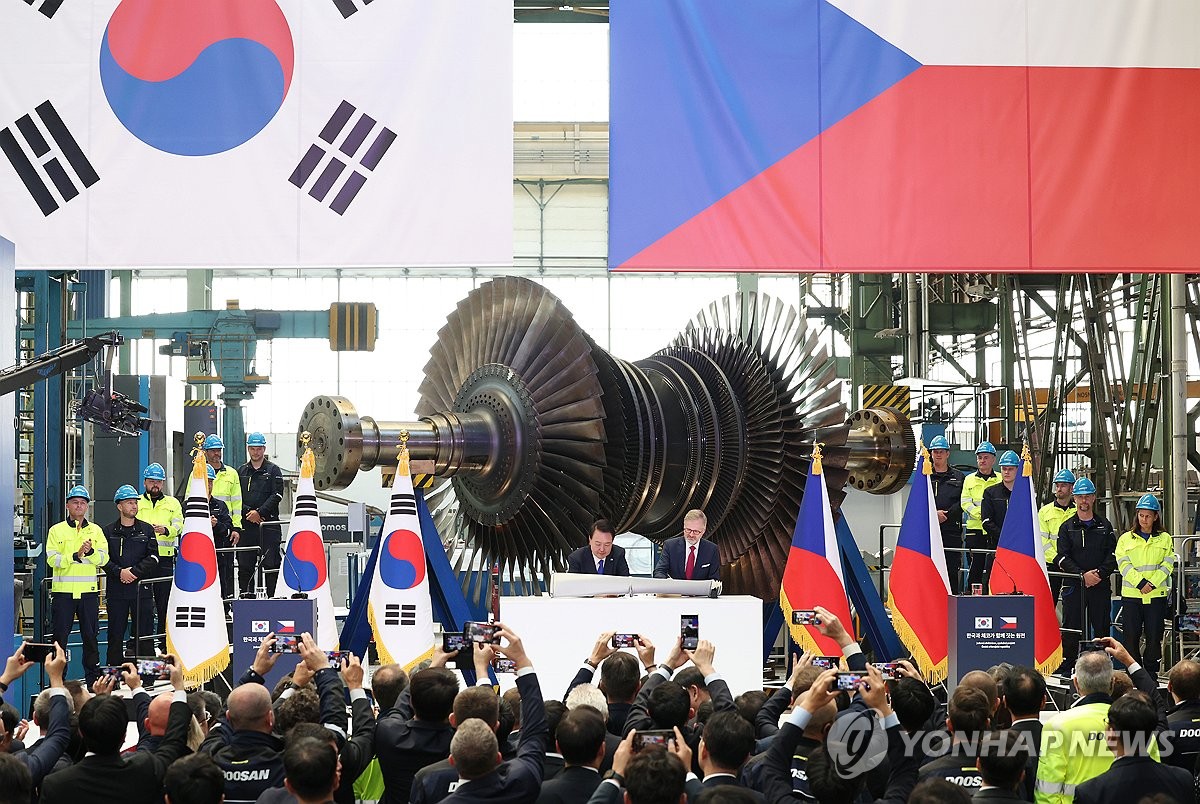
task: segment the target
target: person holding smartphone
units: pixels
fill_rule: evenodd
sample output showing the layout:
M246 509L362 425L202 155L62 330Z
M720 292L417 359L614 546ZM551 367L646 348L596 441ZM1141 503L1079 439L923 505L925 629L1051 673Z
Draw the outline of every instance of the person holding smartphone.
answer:
M1119 538L1115 550L1117 569L1121 577L1124 644L1134 658L1139 659L1148 672L1156 675L1159 670L1164 624L1174 565L1174 552L1172 535L1164 530L1161 520L1161 505L1153 494L1145 494L1138 501L1136 508L1136 525ZM1140 644L1144 632L1146 646L1143 652Z

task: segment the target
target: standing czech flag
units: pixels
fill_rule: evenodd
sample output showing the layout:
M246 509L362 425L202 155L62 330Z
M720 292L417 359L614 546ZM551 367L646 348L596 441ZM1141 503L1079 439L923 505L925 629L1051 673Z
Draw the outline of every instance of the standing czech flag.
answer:
M227 667L230 660L228 635L217 569L215 546L210 517L207 468L204 454L199 448L203 435L198 435L192 471L184 504L184 520L167 609L166 637L167 651L179 661L187 686L197 686L211 679Z
M408 670L433 655L433 622L427 575L427 566L410 472L408 449L402 445L382 537L376 546L377 556L369 597L368 617L372 627L381 664L396 663ZM402 443L407 440L407 434L402 432Z
M901 524L889 581L888 603L897 633L907 649L911 652L921 673L932 683L943 681L948 673L948 601L950 587L931 481L932 469L927 451L923 446Z
M793 640L805 650L825 655L838 655L841 651L835 641L821 634L815 626L792 624L792 610L810 610L819 605L836 615L849 632L853 628L827 490L822 472L820 446L815 446L797 522L781 586L780 605Z
M313 478L315 473L315 456L308 446L306 433L301 436L306 448L302 457L296 496L279 581L279 593L302 594L316 601L317 617L315 636L320 648L327 651L338 650L338 641L332 594L327 573L327 559L318 511Z
M1035 600L1034 655L1037 669L1044 673L1053 672L1063 661L1062 638L1046 568L1031 479L1031 460L1027 445L1022 449L1021 468L1016 478L999 538L996 555L990 578L990 591L994 594L1018 593L1031 595Z

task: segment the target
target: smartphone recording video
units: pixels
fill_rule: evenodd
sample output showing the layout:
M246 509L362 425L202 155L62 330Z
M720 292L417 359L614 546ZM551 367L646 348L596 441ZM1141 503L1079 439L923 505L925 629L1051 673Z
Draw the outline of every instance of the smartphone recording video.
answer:
M1200 632L1200 613L1186 613L1177 616L1176 621L1175 630L1183 632Z
M840 667L840 656L814 656L811 660L811 665L816 668L823 670L836 669Z
M681 615L681 627L682 647L686 650L694 650L698 648L699 634L699 619L698 615Z
M614 634L611 644L613 648L637 648L638 634Z
M467 622L464 627L464 637L471 642L482 643L500 644L500 638L498 635L498 626L492 623L478 622Z
M867 680L866 674L861 672L851 672L839 672L836 676L836 689L841 690L853 691L861 683Z
M470 647L469 642L463 634L453 633L444 633L442 636L442 651L445 653L457 653Z
M25 643L23 651L25 661L41 663L48 657L54 654L55 648L52 643Z
M634 752L639 752L649 746L660 746L667 749L669 740L674 737L674 732L670 730L647 730L645 731L639 731L635 733L632 745Z
M811 625L815 626L820 623L818 614L813 610L792 610L792 624L799 625Z
M295 635L277 635L274 642L269 649L269 653L276 653L280 654L287 653L299 653L299 636Z
M515 660L503 658L498 658L493 661L492 666L496 673L515 673L517 668Z
M171 672L171 667L166 661L160 660L139 660L137 663L137 673L144 678L159 680L166 680L170 678Z
M872 666L879 670L884 680L895 680L900 678L898 663L892 662L873 662Z

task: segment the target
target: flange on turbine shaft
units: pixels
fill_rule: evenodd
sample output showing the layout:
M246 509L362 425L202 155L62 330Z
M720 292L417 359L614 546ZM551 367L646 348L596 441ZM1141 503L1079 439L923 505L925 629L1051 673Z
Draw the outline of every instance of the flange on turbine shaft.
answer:
M735 294L701 310L667 348L635 363L619 359L597 346L552 293L529 279L506 277L482 285L460 302L443 327L426 366L416 422L385 421L362 415L342 396L318 396L307 404L298 429L312 433L317 489L345 488L359 471L397 462L401 430L409 431L408 448L414 459L433 460L442 483L429 494L431 509L455 565L463 569L500 563L519 581L532 583L563 566L566 552L585 543L593 519L607 517L620 532L633 531L659 542L680 532L684 512L698 507L708 514L708 534L719 547L726 591L777 597L814 443L822 442L824 473L834 507L841 503L846 485L877 494L891 493L906 483L915 459L915 440L905 412L887 408L867 408L847 417L834 364L797 310L763 294Z

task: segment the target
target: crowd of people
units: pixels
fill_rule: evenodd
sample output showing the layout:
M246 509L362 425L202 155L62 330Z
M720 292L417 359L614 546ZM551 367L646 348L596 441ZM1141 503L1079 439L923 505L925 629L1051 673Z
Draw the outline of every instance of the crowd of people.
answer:
M1103 636L1110 634L1114 575L1120 590L1123 641L1130 653L1154 675L1160 671L1161 649L1175 562L1173 539L1163 526L1161 502L1152 494L1143 494L1135 505L1135 522L1120 536L1111 521L1097 511L1097 489L1091 480L1061 468L1052 478L1053 497L1038 510L1038 521L1052 594L1061 604L1064 652L1068 663L1077 653L1080 642L1086 635ZM993 559L1020 464L1019 456L1009 449L999 456L993 444L983 440L976 449L977 471L966 475L949 464L950 444L943 435L930 440L931 479L952 594L987 594ZM968 564L964 586L962 561L964 552Z
M51 577L50 602L53 640L65 645L73 626L78 622L86 681L91 685L98 677L101 665L98 642L101 580L107 614L107 661L110 666L120 664L126 655L148 656L154 654L152 635L164 633L175 558L183 525L181 502L165 492L166 474L161 464L151 463L143 472L141 493L130 484L119 486L114 495L118 519L103 527L87 519L92 498L86 487L76 484L66 495L67 518L49 528L46 540L46 558ZM209 435L201 444L207 463L211 522L218 555L218 567L223 599L256 594L256 576L261 569L268 597L274 594L280 563L281 528L278 519L285 484L280 468L266 457L266 438L260 433L250 433L246 440L247 461L238 469L223 463L224 444L217 435ZM233 581L236 554L237 584ZM125 632L133 634L127 645Z
M107 802L193 804L284 802L503 802L541 804L807 802L957 803L973 800L1059 802L1193 802L1200 746L1200 663L1184 660L1171 669L1167 696L1160 695L1155 679L1118 641L1102 637L1075 660L1072 679L1078 698L1070 708L1049 715L1045 679L1031 668L1000 666L967 674L956 687L929 687L910 663L872 664L837 617L818 606L819 630L841 648L841 657L796 656L790 676L777 690L731 691L718 671L717 646L703 639L690 651L678 641L664 652L642 636L627 650L612 647L612 633L602 633L572 679L541 679L519 636L499 622L496 643L477 642L457 655L440 651L410 674L396 664L377 667L369 678L356 656L331 657L304 633L294 654L274 653L275 635L270 633L227 697L185 689L182 674L167 656L170 689L153 695L133 663L89 686L64 680L64 652L56 649L43 663L48 685L32 704L31 725L7 704L0 713L0 804ZM499 656L515 664L515 687L500 695L489 679L489 669ZM5 664L0 691L34 668L21 647ZM297 662L272 690L264 680L278 661ZM560 685L562 699L550 700L543 683ZM465 688L450 663L478 682Z

